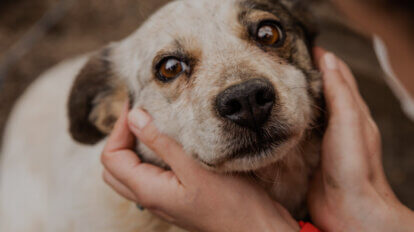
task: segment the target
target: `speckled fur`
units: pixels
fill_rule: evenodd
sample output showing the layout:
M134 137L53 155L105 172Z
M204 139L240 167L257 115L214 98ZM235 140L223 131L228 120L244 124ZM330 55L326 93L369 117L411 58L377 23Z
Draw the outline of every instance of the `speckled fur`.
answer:
M63 232L82 231L116 231L120 232L139 231L181 231L176 227L166 224L148 213L135 210L134 206L111 191L101 180L99 157L105 139L91 147L71 141L66 129L78 125L79 119L89 126L76 131L77 135L71 134L77 141L89 144L97 142L110 132L114 120L119 114L119 110L124 102L129 101L133 103L132 107L142 107L152 115L159 129L181 143L189 155L200 161L203 166L217 172L236 173L253 176L274 199L280 202L297 217L303 216L305 198L311 173L318 162L320 142L319 134L315 133L321 113L321 80L318 72L314 69L309 51L310 38L302 19L295 16L297 4L283 4L275 0L183 0L172 2L153 15L139 30L124 40L110 45L104 54L98 53L66 62L46 74L34 84L22 98L13 113L5 136L0 187L0 231L59 231ZM277 94L277 102L262 132L269 142L265 147L256 134L219 118L213 101L219 93L230 86L252 78L267 78L273 85ZM261 19L278 19L287 33L282 47L270 48L258 45L249 33L253 25ZM169 54L181 55L190 61L191 71L168 83L163 83L157 80L154 73L154 66L159 58ZM137 149L146 161L163 165L148 148L141 144ZM99 91L92 91L84 99L81 90L87 84L89 79ZM74 99L90 108L84 109L80 106L70 106ZM33 109L33 105L48 99L49 103ZM87 137L92 127L94 138ZM86 84L78 85L81 78ZM77 116L77 110L84 113ZM281 141L271 140L283 137ZM24 154L32 154L30 159ZM69 99L69 112L66 104ZM66 119L69 114L71 123Z

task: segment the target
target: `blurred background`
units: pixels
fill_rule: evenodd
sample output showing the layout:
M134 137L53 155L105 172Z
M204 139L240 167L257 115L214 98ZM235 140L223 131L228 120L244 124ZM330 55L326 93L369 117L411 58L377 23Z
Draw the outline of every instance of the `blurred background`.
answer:
M0 138L1 138L7 118L15 101L30 83L43 72L52 66L64 60L99 48L112 41L120 40L138 28L141 23L153 12L168 1L164 0L0 0ZM310 0L312 8L320 27L320 33L317 44L332 51L349 63L355 74L360 85L360 89L372 111L373 115L381 130L383 139L383 145L384 163L387 175L399 198L414 210L414 123L410 122L401 111L399 103L383 81L383 74L372 49L371 37L358 31L355 26L349 23L325 0Z

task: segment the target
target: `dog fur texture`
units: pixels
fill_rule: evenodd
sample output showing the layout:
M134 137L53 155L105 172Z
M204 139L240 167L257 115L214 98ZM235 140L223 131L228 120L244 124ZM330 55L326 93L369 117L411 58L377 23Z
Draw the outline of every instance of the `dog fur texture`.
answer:
M148 212L137 210L134 204L120 197L104 184L101 177L102 169L99 159L105 140L105 136L111 132L125 102L130 102L132 107L142 107L150 113L159 129L181 143L188 154L200 162L201 166L219 172L250 175L268 191L269 195L282 204L297 217L302 217L309 178L318 162L320 143L320 136L317 131L322 108L321 77L313 66L310 50L312 39L312 29L299 1L253 0L179 0L168 4L157 12L140 28L128 38L109 45L100 51L65 62L48 71L26 91L17 104L10 118L3 143L0 181L0 231L27 232L54 231L65 232L116 231L120 232L153 231L182 231L156 218ZM270 118L259 132L240 127L224 119L217 113L215 98L227 88L255 78L266 79L275 88L276 102L270 113ZM254 39L254 32L259 23L270 20L280 24L283 41L279 46L263 46ZM164 82L157 78L157 67L162 60L169 57L177 57L185 61L188 69L172 81ZM137 151L142 159L161 166L166 166L148 148L138 142Z

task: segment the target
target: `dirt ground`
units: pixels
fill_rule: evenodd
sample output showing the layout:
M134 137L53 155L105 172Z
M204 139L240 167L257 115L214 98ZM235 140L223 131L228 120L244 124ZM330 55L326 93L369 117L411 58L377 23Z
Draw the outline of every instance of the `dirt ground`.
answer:
M33 42L33 46L26 46L21 48L28 53L15 62L7 65L8 71L5 76L4 82L0 84L0 135L3 130L8 115L15 100L36 77L48 68L65 59L97 49L112 41L121 39L134 31L149 14L167 1L163 0L73 0L74 4L69 8L66 14L59 12L63 19L46 31L46 35ZM414 209L414 124L408 120L400 110L399 104L382 80L383 73L378 65L371 47L370 39L359 34L328 4L323 0L312 0L314 7L314 12L318 17L321 30L318 44L336 53L350 64L357 77L362 94L371 108L373 115L381 130L383 139L384 163L387 175L400 199L410 207ZM57 4L59 0L1 0L0 5L0 66L10 59L10 49L49 9Z

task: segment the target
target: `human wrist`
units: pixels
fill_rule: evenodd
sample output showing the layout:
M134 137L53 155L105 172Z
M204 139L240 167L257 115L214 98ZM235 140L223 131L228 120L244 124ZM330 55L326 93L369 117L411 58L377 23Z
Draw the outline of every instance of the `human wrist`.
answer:
M414 227L414 211L408 208L404 205L401 203L399 201L396 207L394 207L395 211L390 213L394 213L394 217L395 219L393 223L396 226L393 228L399 228L396 230L403 232L409 232L413 231Z
M275 217L280 217L280 215L278 216L263 218L259 219L257 226L251 226L245 231L254 231L273 232L277 231L288 232L298 232L300 231L300 227L298 223L297 222L294 226L290 223L282 219Z
M291 216L282 206L278 205L276 207L276 203L271 202L270 204L266 204L262 207L258 208L255 214L256 219L254 224L250 224L249 228L245 231L255 231L272 232L276 231L291 232L300 232L300 227L298 222L294 220Z
M298 232L300 231L300 227L298 222L294 222L294 224L291 223L285 220L279 215L275 218L277 216L262 219L262 230L258 230L258 231L269 232L281 231L286 232ZM251 230L249 231L253 231L255 230Z
M412 232L414 228L414 212L399 201L397 197L391 192L387 194L381 194L380 201L377 200L377 205L376 210L377 212L373 214L378 218L371 218L370 222L371 224L371 230L365 230L368 231L376 231L374 232L387 231Z
M384 196L380 197L376 194L377 200L370 203L375 206L371 210L370 215L364 218L360 218L360 223L359 228L365 231L373 231L377 232L388 231L392 231L409 232L413 231L414 225L414 212L401 203L397 198L390 198L386 199ZM372 199L375 198L371 195Z

